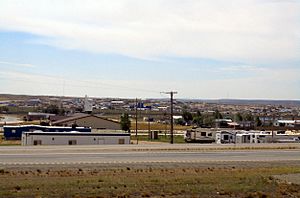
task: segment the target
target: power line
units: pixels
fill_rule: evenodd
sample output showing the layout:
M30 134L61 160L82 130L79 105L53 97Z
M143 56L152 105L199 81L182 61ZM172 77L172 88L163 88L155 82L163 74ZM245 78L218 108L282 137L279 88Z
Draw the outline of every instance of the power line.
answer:
M136 101L135 108L135 124L136 130L135 128L136 136L136 142L138 145L138 100L136 97L135 103Z

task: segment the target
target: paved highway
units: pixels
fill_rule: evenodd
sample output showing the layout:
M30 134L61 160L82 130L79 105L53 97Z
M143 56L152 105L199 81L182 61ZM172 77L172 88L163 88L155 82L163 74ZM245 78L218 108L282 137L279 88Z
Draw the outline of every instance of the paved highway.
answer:
M29 165L44 164L48 165L71 164L91 164L95 163L100 164L112 164L135 163L139 164L146 163L190 163L213 162L245 162L249 161L254 162L299 161L300 165L300 149L295 149L283 150L277 149L273 150L269 149L257 150L213 150L200 150L206 148L205 146L187 146L191 149L190 151L186 150L186 146L166 145L156 146L149 146L125 145L123 146L70 146L63 146L55 147L51 146L31 147L1 147L0 152L0 165ZM209 144L208 148L211 148Z

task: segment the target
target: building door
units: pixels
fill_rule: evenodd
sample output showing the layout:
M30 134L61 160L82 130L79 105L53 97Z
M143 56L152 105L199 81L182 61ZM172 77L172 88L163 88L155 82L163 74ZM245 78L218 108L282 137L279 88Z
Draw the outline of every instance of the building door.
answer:
M77 141L75 140L69 140L68 144L69 142L69 145L76 145L77 143Z
M42 145L42 140L34 140L34 145Z
M125 144L125 139L119 139L118 142L120 144Z

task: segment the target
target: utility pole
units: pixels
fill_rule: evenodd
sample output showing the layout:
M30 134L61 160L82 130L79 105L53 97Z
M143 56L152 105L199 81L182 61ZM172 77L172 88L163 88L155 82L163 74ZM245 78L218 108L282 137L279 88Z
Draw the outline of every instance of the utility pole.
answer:
M152 139L151 133L150 122L150 117L148 117L148 137L151 141Z
M274 120L275 116L273 112L272 117L272 143L274 143Z
M173 98L174 94L177 94L177 92L171 91L169 92L160 92L166 94L170 94L170 104L171 102L170 107L171 108L170 111L171 116L170 119L171 126L170 129L170 134L171 138L170 143L173 144L174 142L173 126Z
M138 128L137 130L138 126L138 122L137 124L138 120L138 107L137 109L138 104L138 100L136 97L136 101L134 102L136 102L135 107L135 126L136 138L136 142L138 145Z

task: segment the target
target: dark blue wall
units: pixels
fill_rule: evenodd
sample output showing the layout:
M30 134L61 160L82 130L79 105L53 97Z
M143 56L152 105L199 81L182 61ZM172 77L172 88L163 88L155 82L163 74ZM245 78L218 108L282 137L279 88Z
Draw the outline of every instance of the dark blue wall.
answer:
M62 127L64 128L58 127L52 127L36 125L31 125L33 126L23 126L7 127L5 126L3 127L4 131L4 136L6 140L20 140L23 132L32 132L36 130L38 130L46 132L68 132L72 131L85 132L91 132L91 128L80 128Z

